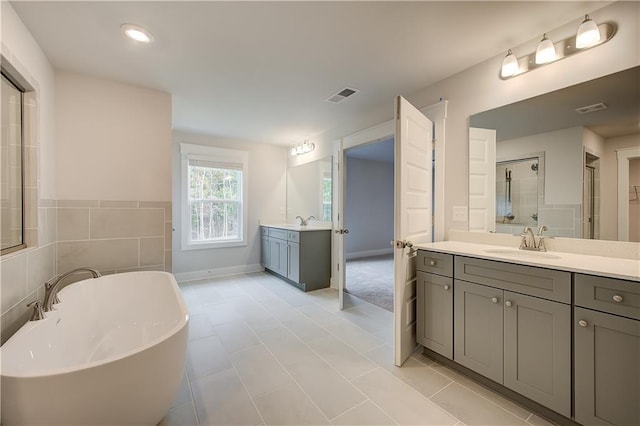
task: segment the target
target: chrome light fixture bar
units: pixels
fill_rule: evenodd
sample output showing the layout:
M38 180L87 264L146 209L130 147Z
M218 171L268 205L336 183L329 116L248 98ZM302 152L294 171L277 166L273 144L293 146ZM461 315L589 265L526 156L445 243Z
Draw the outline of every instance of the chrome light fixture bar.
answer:
M589 41L585 44L578 44L582 36L583 25L586 25L586 31L593 31L591 26L596 24L586 15L585 20L578 31L577 35L562 40L555 43L551 42L545 35L539 44L536 52L516 58L514 54L510 50L504 59L499 73L501 79L506 80L528 72L540 67L556 62L565 58L590 49L605 43L609 41L615 35L617 28L616 24L612 23L604 23L596 26L599 32L599 38L598 40L593 32L588 37ZM538 58L538 53L543 49L550 53L545 62L543 62L544 58ZM555 51L555 59L551 58L552 46ZM513 63L517 60L517 66ZM578 47L581 45L585 47Z
M315 148L315 144L306 140L305 141L297 144L291 148L291 155L294 156L305 154L311 152L316 149Z

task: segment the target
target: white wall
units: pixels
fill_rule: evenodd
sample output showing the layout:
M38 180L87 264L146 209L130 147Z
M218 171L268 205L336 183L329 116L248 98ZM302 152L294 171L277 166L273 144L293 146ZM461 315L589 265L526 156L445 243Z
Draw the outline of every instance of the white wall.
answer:
M366 160L351 157L347 157L346 174L345 226L350 232L344 237L345 247L345 252L347 259L387 253L392 251L390 244L394 233L394 166L392 162L385 162Z
M609 188L617 188L617 169L618 171L616 150L620 149L640 146L640 135L631 135L608 139L604 142L605 150L604 154L601 158L601 190L600 229L600 238L606 240L617 240L617 214L618 210L617 191ZM634 219L630 217L630 221Z
M167 93L88 76L56 71L55 81L56 131L57 148L56 152L57 178L56 191L59 199L72 200L171 201L171 96Z
M498 142L496 150L497 161L511 160L523 157L533 153L544 152L545 156L545 166L544 177L545 181L544 194L545 204L582 204L583 142L583 127L575 127L566 129Z
M506 81L499 79L499 71L505 52L430 86L417 93L405 97L419 108L434 104L442 97L449 101L446 122L445 163L445 176L446 190L444 210L446 215L445 228L464 230L468 228L468 222L453 222L452 217L452 206L468 206L468 133L469 117L474 114L627 69L640 64L640 40L638 16L640 12L640 4L636 2L617 2L589 14L597 22L614 21L618 26L616 36L605 44ZM332 144L335 139L389 120L393 113L393 100L389 98L389 104L363 113L361 119L325 135L322 144ZM576 27L580 17L560 28L547 31L548 38L561 39L575 35ZM521 46L509 46L518 57L534 52L539 41L538 37Z
M203 278L210 276L261 270L260 264L260 245L259 224L271 222L281 223L285 220L286 197L286 173L288 149L281 147L220 137L180 132L173 132L173 214L175 231L173 237L173 271L178 280L185 280ZM248 182L248 243L246 247L238 247L182 251L180 246L181 236L181 168L179 143L186 143L249 151Z

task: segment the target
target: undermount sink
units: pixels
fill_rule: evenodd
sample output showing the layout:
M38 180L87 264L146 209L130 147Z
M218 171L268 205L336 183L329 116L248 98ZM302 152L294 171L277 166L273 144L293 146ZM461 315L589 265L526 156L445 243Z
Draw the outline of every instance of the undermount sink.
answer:
M531 251L512 249L485 249L484 252L491 254L501 255L503 256L520 258L524 259L528 258L533 259L561 259L561 257L556 255L544 252Z

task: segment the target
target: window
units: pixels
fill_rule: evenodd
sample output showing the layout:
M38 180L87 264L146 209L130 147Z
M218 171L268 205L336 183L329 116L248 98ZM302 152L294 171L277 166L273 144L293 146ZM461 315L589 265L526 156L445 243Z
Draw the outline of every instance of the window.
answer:
M246 245L247 196L246 191L248 154L244 151L230 150L199 145L181 144L182 168L182 250L238 246Z
M0 244L1 254L6 254L25 247L24 234L24 222L23 147L22 125L23 103L23 91L3 69L1 87L1 103L0 110L2 114L1 125L2 131L0 153Z

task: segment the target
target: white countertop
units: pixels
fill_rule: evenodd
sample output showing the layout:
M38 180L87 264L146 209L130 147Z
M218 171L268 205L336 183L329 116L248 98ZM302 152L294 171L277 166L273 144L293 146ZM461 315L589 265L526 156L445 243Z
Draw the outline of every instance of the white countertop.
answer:
M503 246L453 241L441 241L443 242L428 243L414 246L415 248L485 259L502 261L512 263L587 274L636 281L640 282L640 261L632 259L626 259L560 252L531 252Z
M312 231L331 230L332 228L331 226L317 225L307 225L303 226L290 224L261 224L260 226L275 228L294 231Z

